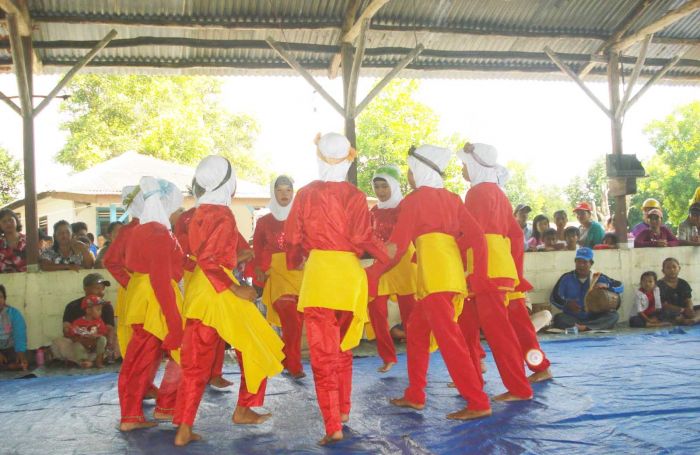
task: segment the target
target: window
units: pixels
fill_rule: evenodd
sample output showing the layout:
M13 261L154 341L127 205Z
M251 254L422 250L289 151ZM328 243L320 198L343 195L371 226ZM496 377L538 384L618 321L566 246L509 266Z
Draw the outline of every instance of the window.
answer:
M122 207L117 207L114 203L109 207L98 207L97 212L96 229L95 236L103 235L107 233L108 227L111 222L120 220L125 211ZM126 218L124 222L129 221Z
M43 233L48 234L48 221L47 216L41 216L39 219L39 230L45 232Z

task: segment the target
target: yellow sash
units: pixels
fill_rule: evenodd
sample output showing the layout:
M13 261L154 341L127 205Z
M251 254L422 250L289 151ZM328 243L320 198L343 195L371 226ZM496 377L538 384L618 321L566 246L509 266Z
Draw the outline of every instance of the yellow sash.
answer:
M416 299L421 300L430 294L441 292L452 292L456 294L454 300L457 318L461 312L463 302L467 295L467 290L462 259L455 238L443 233L430 233L419 236L416 241L417 259L417 286Z
M410 295L416 293L417 283L417 265L411 261L415 252L415 247L411 244L401 259L399 263L380 277L378 288L378 295L382 296L387 295L391 296L396 295Z
M350 326L341 343L341 350L346 351L355 347L359 344L367 317L368 289L366 273L362 268L356 255L351 252L319 250L312 250L305 265L299 297L298 310L302 312L304 308L313 307L349 311L353 313L353 319Z
M298 296L300 291L303 273L297 270L288 270L286 262L286 255L283 251L272 255L270 268L261 299L267 308L267 320L272 324L281 328L281 322L278 314L273 305L281 296L290 295Z
M164 316L151 284L149 274L133 273L131 277L125 293L125 323L130 327L134 324L143 324L144 330L150 333L162 341L168 333L168 327ZM182 295L177 283L171 280L171 283L176 300L176 304L179 310L182 311ZM175 361L179 363L179 350L173 350L171 355ZM129 332L129 340L131 335Z
M202 270L197 266L189 279L185 295L184 314L186 318L199 320L204 324L217 330L220 337L243 354L243 368L248 388L251 393L256 393L263 379L280 373L284 369L281 362L284 357L283 350L283 343L252 302L240 298L228 289L218 293ZM234 283L239 283L230 271L222 268Z
M492 279L505 278L513 279L515 281L514 286L516 286L519 282L517 271L511 252L511 244L510 239L499 234L484 234L487 245L488 257L488 267L487 271L488 277ZM471 275L474 271L473 256L471 247L467 252L467 275ZM506 286L498 286L499 290L511 291L514 287Z

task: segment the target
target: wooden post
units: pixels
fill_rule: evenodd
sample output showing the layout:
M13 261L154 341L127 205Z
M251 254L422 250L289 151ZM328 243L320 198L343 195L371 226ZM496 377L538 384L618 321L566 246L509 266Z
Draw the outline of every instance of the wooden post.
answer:
M619 52L612 50L609 54L608 73L607 71L610 103L610 110L612 149L612 153L620 155L623 153L622 136L622 114L619 107L621 101L620 96L620 79ZM627 244L627 203L625 195L615 196L615 209L614 226L618 241L621 247L626 248Z
M353 62L354 58L352 45L344 42L341 46L341 63L344 99L346 100L344 118L344 133L352 147L356 148L356 129L355 120L352 114L356 107L349 105L351 94L356 91L356 87L351 87L350 84L352 82ZM352 164L348 172L347 179L350 183L357 185L357 158ZM357 78L355 78L355 84L357 84Z

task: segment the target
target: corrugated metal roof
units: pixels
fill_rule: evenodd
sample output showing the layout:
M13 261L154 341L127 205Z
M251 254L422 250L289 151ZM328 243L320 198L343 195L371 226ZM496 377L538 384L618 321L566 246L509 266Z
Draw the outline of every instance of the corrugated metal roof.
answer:
M87 69L92 71L292 75L294 71L263 41L269 36L286 45L297 59L314 73L325 74L338 47L343 19L350 0L150 0L29 0L29 8L36 27L33 38L45 72L63 71L86 53L91 41L98 41L113 28L119 33L116 41L98 55ZM371 22L362 75L382 75L420 42L427 49L410 64L404 75L424 77L502 76L535 79L565 77L542 51L547 46L564 55L564 60L579 71L642 0L391 0L376 13ZM695 83L700 82L700 11L696 11L656 34L647 54L648 60L643 76L648 76L679 53L684 59L668 74L668 78ZM656 0L631 25L628 34L638 30L684 4L686 0ZM9 43L0 41L0 66L10 64ZM606 63L600 61L592 68L592 76L605 74ZM636 57L639 44L625 51L626 56ZM628 58L625 68L629 73L633 65ZM178 42L165 42L169 38L180 38ZM127 41L141 38L146 42Z

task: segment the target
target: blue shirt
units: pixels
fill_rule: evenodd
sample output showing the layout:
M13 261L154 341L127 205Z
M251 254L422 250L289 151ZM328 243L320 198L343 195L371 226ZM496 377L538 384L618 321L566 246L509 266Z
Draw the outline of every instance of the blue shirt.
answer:
M4 335L9 335L11 341L9 347L14 347L15 352L26 352L27 347L26 329L26 325L23 317L19 310L10 306L6 306L2 312L0 312L0 321L9 321L9 327L2 327L2 331Z
M550 303L564 312L580 319L589 319L590 314L585 311L584 300L589 289L591 276L590 274L584 282L581 282L573 270L562 275L557 282L550 296ZM609 290L619 295L623 292L624 288L621 282L612 279L602 274L596 283L607 285ZM579 311L575 313L571 312L566 306L567 302L571 300L575 300L579 307Z

